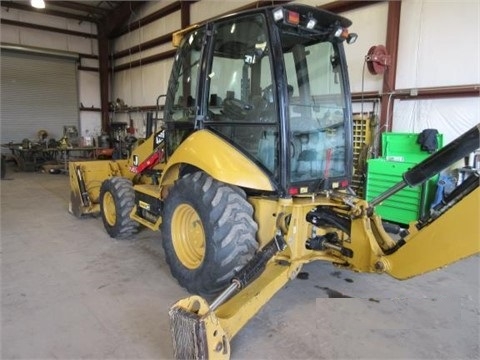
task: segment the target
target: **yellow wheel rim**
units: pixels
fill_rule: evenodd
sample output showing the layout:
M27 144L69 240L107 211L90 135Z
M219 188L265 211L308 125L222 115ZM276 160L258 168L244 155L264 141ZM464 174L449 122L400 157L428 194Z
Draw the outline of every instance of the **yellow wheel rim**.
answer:
M174 212L172 220L172 241L175 252L178 258L183 265L189 269L197 269L202 263L205 256L205 232L200 217L194 208L187 204L179 205Z
M114 226L116 222L116 215L115 202L113 197L111 193L107 191L104 195L103 200L103 208L104 216L107 222L110 226Z

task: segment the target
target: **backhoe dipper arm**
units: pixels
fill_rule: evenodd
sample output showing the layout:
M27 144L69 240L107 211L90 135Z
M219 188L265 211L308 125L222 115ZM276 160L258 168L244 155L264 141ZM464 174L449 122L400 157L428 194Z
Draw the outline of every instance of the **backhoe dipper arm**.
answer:
M405 244L392 254L382 257L378 263L377 267L397 279L407 279L442 267L480 252L479 200L480 196L480 190L477 177L477 187L434 221L418 230L416 226L410 227L410 233L405 239Z
M401 240L401 245L389 255L380 257L374 265L376 270L384 271L397 279L405 279L431 271L472 255L480 251L479 201L480 197L479 183L477 174L472 174L472 177L458 187L458 191L454 191L455 196L445 205L445 209L426 221L422 220L410 227L408 236ZM369 203L370 208L387 198L406 186L417 186L444 169L467 156L480 147L480 124L477 125L422 162L405 173L402 181Z

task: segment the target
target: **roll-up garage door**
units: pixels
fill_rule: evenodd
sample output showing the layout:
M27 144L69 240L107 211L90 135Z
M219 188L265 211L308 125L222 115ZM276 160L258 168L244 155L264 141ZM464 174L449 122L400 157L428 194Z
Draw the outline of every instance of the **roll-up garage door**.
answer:
M42 54L7 50L2 49L1 56L1 144L5 144L11 141L18 143L25 139L34 141L38 139L38 130L47 130L48 138L59 140L63 135L64 126L74 125L79 130L78 91L76 69L76 60L71 58L46 55Z

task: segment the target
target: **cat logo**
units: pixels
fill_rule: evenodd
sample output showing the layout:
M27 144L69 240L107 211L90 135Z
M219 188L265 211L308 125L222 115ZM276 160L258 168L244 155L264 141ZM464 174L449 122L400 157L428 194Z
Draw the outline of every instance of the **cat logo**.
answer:
M155 146L156 148L159 144L163 142L164 138L164 131L160 131L162 132L157 133L155 137Z

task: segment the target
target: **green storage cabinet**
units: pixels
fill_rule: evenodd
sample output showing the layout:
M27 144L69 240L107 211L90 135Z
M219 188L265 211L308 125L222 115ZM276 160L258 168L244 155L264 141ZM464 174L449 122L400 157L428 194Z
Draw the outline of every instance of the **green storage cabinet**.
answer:
M421 145L417 143L420 133L410 133L386 132L382 134L382 158L368 160L367 165L366 200L369 201L381 194L402 180L402 175L411 168L431 155L430 153L421 149ZM436 189L436 185L438 178L438 174L422 185L413 188L407 187L394 195L388 198L376 207L376 211L383 219L403 224L408 224L419 219L426 214L428 214L430 205L434 198ZM443 134L437 134L437 138L438 148L443 147Z
M421 186L413 187L407 187L385 200L375 208L376 212L382 219L402 224L408 224L412 221L420 219L423 215L428 214L430 205L434 198L438 176L435 176ZM372 159L367 162L366 200L369 201L381 194L402 180L402 175L417 163L389 161L385 159L380 158L378 159Z
M384 132L386 133L382 133L382 158L392 161L413 163L415 164L420 162L429 156L430 153L421 149L421 145L416 142L420 134L414 133ZM438 148L443 147L443 134L437 134L437 138Z

